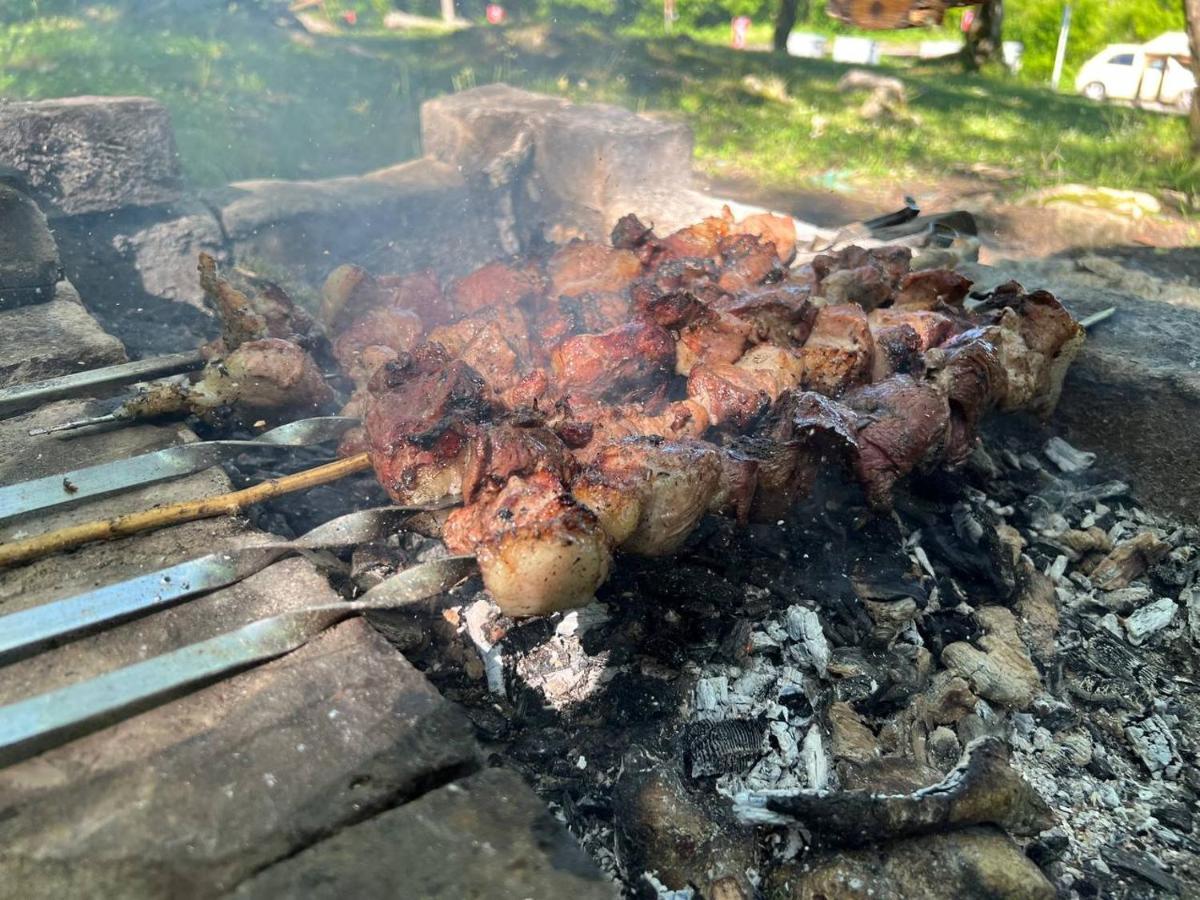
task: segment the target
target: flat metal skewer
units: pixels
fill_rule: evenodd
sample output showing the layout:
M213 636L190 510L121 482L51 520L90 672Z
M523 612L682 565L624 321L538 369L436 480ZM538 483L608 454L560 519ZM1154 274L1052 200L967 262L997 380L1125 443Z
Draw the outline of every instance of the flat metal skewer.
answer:
M286 451L339 439L351 428L359 424L359 419L333 416L302 419L265 432L250 440L230 440L199 442L171 447L129 458L38 478L0 488L0 522L30 513L107 495L194 473L229 460L248 450Z
M117 621L154 611L189 597L226 587L262 570L288 555L305 550L336 549L374 540L398 530L411 514L435 507L388 507L360 510L326 522L295 539L241 547L196 558L89 591L0 616L0 665L26 657L44 645L91 632Z
M51 426L28 429L29 436L40 436L52 434L121 421L127 418L115 412L107 414L63 422Z
M276 615L192 645L67 686L0 707L0 765L7 765L155 705L220 676L283 655L301 647L334 624L364 611L403 608L447 591L476 571L474 557L449 557L401 571L369 591L358 601L319 605Z
M44 403L76 396L88 396L97 389L146 380L150 378L186 372L202 367L205 361L199 352L193 351L145 359L99 368L7 388L0 390L0 417L38 406Z

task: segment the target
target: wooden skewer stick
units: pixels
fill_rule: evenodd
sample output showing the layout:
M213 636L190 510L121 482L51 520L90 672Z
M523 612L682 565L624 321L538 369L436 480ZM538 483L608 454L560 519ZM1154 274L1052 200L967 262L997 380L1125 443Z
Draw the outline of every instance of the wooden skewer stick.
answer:
M245 507L268 499L330 482L372 467L367 453L357 455L290 475L266 481L242 490L191 501L186 501L136 512L113 518L87 522L21 540L0 544L0 567L27 562L61 551L75 548L90 542L116 539L141 532L211 517L236 514Z

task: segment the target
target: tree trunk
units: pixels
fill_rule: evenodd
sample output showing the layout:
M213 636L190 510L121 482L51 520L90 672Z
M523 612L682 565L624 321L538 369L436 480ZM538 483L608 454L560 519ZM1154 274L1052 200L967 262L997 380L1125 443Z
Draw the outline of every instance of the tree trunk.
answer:
M456 17L455 0L441 0L440 5L442 20L447 23L451 23L455 21Z
M1001 55L1002 43L1003 0L986 0L977 7L975 16L967 32L963 53L963 59L967 69L976 70ZM1200 3L1200 0L1184 0L1189 3Z
M798 18L808 16L809 0L781 0L776 17L773 41L774 51L782 53L786 52L787 40Z
M1200 0L1184 0L1184 8L1190 44L1192 69L1200 82L1200 34ZM1200 155L1200 90L1194 91L1189 117L1192 151L1194 156Z

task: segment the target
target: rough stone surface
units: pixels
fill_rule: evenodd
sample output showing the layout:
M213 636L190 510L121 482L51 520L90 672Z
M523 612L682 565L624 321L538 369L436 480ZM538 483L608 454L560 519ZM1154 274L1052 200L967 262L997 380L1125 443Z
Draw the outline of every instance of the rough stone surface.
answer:
M0 310L7 308L46 300L53 296L54 286L62 277L62 266L54 239L51 235L44 215L31 199L11 186L0 183Z
M149 208L128 208L112 213L77 216L56 222L56 233L67 274L94 308L117 309L126 316L138 315L148 298L159 298L203 308L203 296L197 273L197 254L207 252L223 263L229 261L220 224L208 206L192 196L178 201Z
M181 425L157 427L142 424L81 430L60 435L29 436L28 430L84 417L98 411L99 404L77 400L67 400L47 405L35 411L0 421L0 484L9 484L148 452L195 439L190 430ZM0 540L23 537L101 517L114 516L159 504L199 498L231 489L230 482L220 469L211 469L194 475L7 521L0 525ZM113 546L130 545L140 539L132 537ZM195 553L206 552L201 541Z
M492 768L429 793L397 809L380 814L270 868L239 887L235 898L307 897L322 898L403 896L450 900L481 898L512 900L571 897L586 900L617 897L616 888L602 876L519 776L508 770Z
M477 764L468 722L366 623L356 620L342 624L295 653L0 772L0 897L190 897L218 895L276 860L292 855L334 830L460 775Z
M255 181L236 183L205 197L218 214L236 261L284 284L291 278L309 286L321 284L330 270L341 263L356 262L375 272L409 272L428 267L445 274L460 274L499 254L491 218L454 168L426 158L359 176L313 181Z
M118 340L103 331L82 305L74 288L67 282L58 282L53 301L0 312L0 388L126 361L124 349Z
M455 167L476 188L489 192L515 221L510 225L519 243L541 237L562 241L574 236L602 237L606 234L611 205L618 197L633 197L647 185L654 185L666 195L691 189L692 134L683 124L640 116L610 105L580 104L495 84L427 101L421 109L423 147L429 156Z
M1138 497L1147 505L1195 522L1200 508L1200 455L1194 451L1200 443L1200 311L1137 297L1098 286L1095 281L1076 278L1065 261L1005 262L994 267L968 266L962 270L984 290L1013 277L1030 287L1042 287L1055 292L1075 315L1082 317L1115 305L1117 315L1091 329L1083 349L1067 375L1063 395L1051 422L1073 446L1100 453L1100 461L1132 484Z
M167 202L179 197L182 176L168 112L159 102L144 97L99 97L84 96L49 100L0 103L0 162L21 172L31 189L58 212L73 215Z
M932 900L958 900L965 897L1018 898L1025 900L1049 900L1055 896L1054 888L1032 861L1003 833L993 828L971 828L958 831L896 841L877 848L839 852L818 858L806 858L774 872L764 894L770 900L838 900L871 897L920 897Z

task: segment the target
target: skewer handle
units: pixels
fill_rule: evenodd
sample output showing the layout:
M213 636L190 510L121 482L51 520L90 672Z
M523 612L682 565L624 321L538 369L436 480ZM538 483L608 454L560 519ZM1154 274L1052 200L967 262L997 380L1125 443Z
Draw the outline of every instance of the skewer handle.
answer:
M245 489L216 496L149 509L114 518L82 523L33 537L0 545L0 567L29 562L56 552L75 548L94 541L111 540L150 530L201 519L235 514L246 506L274 497L320 485L370 468L371 464L367 452L355 456L255 485Z

